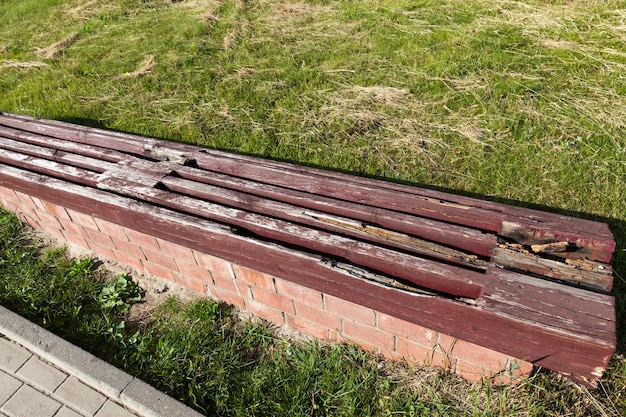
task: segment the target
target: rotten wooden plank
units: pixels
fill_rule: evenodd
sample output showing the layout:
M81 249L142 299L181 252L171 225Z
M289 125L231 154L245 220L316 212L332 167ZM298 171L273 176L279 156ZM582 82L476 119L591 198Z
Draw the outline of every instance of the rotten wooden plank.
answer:
M278 178L302 174L308 175L320 180L323 187L329 186L331 190L340 191L343 183L356 186L362 185L381 192L382 204L389 200L391 190L410 200L411 195L418 201L417 208L405 205L406 200L392 203L400 210L404 209L427 217L438 214L438 209L446 212L444 221L467 223L476 227L500 233L504 236L514 238L525 235L527 244L536 244L568 241L583 249L564 253L566 257L583 257L608 263L616 246L606 224L580 219L575 219L550 213L440 192L343 174L271 161L260 161L256 158L205 149L198 151L193 146L172 143L116 132L111 132L54 121L44 121L22 116L1 114L0 123L45 133L84 143L95 143L138 155L143 154L145 146L165 152L178 152L202 165L217 161L230 166L236 165L241 168L240 172L259 169L267 173L275 173ZM468 219L455 209L471 208L476 217ZM517 231L511 234L507 228L502 226L502 222L517 223ZM362 197L358 190L352 195L358 199ZM369 196L365 196L366 201L372 202Z
M420 258L361 241L305 226L233 207L228 207L173 193L140 184L131 184L121 171L103 173L98 182L98 188L134 196L155 204L234 226L246 234L252 234L263 239L276 241L319 253L328 254L407 281L422 287L454 296L470 298L478 298L482 292L482 281L485 277L478 272L426 259Z
M428 297L412 294L330 270L322 265L318 257L268 242L263 242L232 233L229 228L212 222L134 200L35 174L7 166L0 166L0 184L117 223L143 232L242 264L378 310L429 328L530 361L538 365L564 373L589 386L595 386L615 347L614 338L599 333L597 337L582 336L562 327L568 323L541 324L519 319L507 312L485 310L442 297ZM614 322L614 318L607 317L607 328ZM532 297L532 290L526 294Z
M520 271L528 272L533 274L566 282L573 285L593 290L598 290L607 293L611 291L613 282L612 269L610 265L586 260L577 262L573 261L563 262L552 259L543 258L519 248L516 251L509 246L503 245L505 247L499 247L495 249L491 261L495 264L504 268Z

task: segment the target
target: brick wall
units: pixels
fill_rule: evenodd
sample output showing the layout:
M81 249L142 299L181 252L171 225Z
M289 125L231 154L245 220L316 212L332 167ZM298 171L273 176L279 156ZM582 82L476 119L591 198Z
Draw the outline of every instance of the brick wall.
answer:
M47 233L61 241L71 242L104 257L117 261L142 273L168 280L233 305L279 325L285 325L319 339L335 342L351 342L389 358L442 367L474 382L482 377L505 383L519 379L533 370L531 364L500 353L420 326L312 289L203 253L73 210L0 186L0 204L7 209L19 214L23 220L36 229Z

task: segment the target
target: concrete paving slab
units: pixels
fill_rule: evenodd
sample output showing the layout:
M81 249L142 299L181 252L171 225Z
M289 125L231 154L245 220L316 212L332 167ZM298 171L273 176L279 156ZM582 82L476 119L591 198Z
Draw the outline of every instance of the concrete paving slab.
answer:
M104 405L98 412L94 417L136 417L136 415L132 413L128 410L116 403L111 401L107 401Z
M0 406L5 403L8 399L12 397L15 393L23 384L20 380L17 379L3 371L0 371Z
M191 417L202 416L200 414L149 385L140 380L136 379L122 392L122 399L125 404L142 415L148 417L170 416L187 417Z
M14 343L6 338L0 337L0 351L2 354L0 357L0 369L6 371L11 374L14 374L33 354L21 346Z
M27 382L31 385L44 391L44 392L49 394L53 392L67 379L68 375L62 372L56 368L44 362L38 358L33 356L20 368L15 376Z
M6 414L16 417L53 417L63 405L43 393L36 390L28 385L23 385L2 407L0 410Z
M57 417L74 417L78 415L105 417L199 417L201 414L145 383L135 378L10 311L0 305L0 340L6 340L18 346L19 359L13 357L0 360L7 364L7 369L15 369L18 362L25 361L15 372L0 371L0 412L15 417L24 416ZM36 369L44 369L48 372L47 366L51 366L62 374L67 376L51 395L47 395L48 389L39 391L30 385L30 378L37 380ZM52 382L32 383L37 387L52 387L58 379L52 378ZM34 356L25 358L20 349L24 349ZM45 413L53 409L54 413L49 416ZM0 349L0 359L5 351Z
M71 404L78 411L87 416L91 417L103 406L107 399L107 397L90 387L84 384L74 377L69 377L55 392L55 397L59 398L64 404Z
M85 417L71 409L64 405L54 417Z

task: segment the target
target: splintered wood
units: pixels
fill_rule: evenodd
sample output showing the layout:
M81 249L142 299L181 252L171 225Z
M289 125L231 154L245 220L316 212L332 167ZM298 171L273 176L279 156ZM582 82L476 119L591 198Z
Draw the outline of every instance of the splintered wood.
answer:
M606 224L425 189L119 133L0 112L0 185L97 217L273 275L518 358L562 373L588 386L595 387L615 349L615 321L610 260L616 244Z

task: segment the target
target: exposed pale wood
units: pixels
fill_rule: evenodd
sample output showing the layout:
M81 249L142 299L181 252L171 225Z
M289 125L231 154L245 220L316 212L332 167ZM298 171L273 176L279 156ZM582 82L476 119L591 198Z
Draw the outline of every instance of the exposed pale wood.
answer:
M327 254L394 276L425 288L459 297L478 298L482 291L483 275L477 272L408 255L364 242L274 218L268 217L252 212L224 206L181 195L174 194L141 184L130 184L121 171L119 176L112 176L108 171L98 181L98 188L114 191L119 194L124 193L161 205L234 226L245 233L249 233L265 239L283 242L311 251Z
M528 272L538 275L558 280L564 281L571 284L589 289L609 292L612 288L612 269L610 265L586 260L578 261L561 262L553 259L542 258L536 255L506 248L498 247L494 251L491 261L497 265L510 269Z

